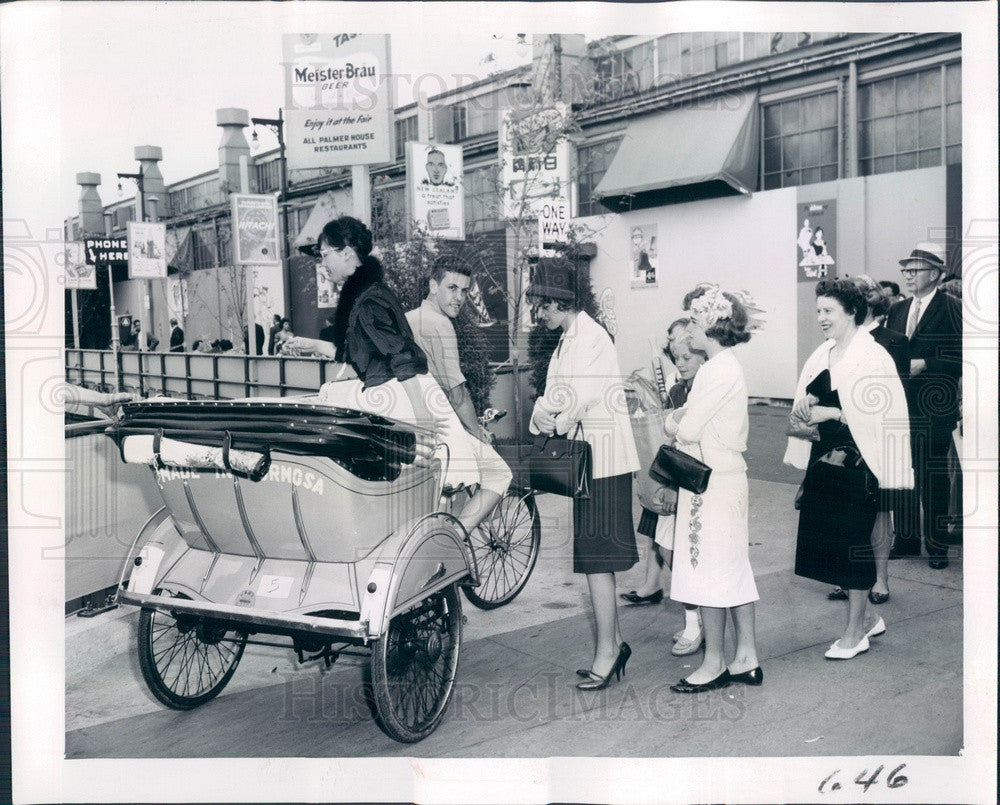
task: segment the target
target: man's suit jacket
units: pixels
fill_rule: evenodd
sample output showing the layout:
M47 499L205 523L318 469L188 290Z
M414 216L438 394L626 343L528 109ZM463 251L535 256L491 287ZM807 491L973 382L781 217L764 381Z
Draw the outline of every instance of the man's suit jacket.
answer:
M909 359L922 359L927 363L924 371L911 378L908 373L904 380L910 412L911 421L930 421L931 426L953 428L959 417L959 399L962 370L962 328L961 305L957 300L938 289L921 318L909 342ZM913 300L909 298L896 303L889 310L886 323L887 329L905 336L907 322Z
M184 333L183 329L177 326L172 329L169 344L169 351L174 352L184 352Z
M901 379L908 378L910 363L909 342L905 335L889 330L882 324L870 331L874 340L888 352L894 363Z

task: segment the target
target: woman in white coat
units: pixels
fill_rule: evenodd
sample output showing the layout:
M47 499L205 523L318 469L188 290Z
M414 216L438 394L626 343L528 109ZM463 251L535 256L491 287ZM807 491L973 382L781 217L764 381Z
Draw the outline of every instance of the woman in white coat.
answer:
M586 574L597 626L597 645L591 668L577 673L585 678L577 687L583 690L600 690L622 675L632 650L621 636L616 602L614 573L628 569L638 561L632 514L632 473L639 468L616 350L608 333L579 306L575 268L566 259L541 260L527 295L538 321L550 329L562 329L562 335L548 367L545 393L535 401L529 429L532 433L564 435L573 438L580 424L581 435L590 444L593 460L593 476L590 499L574 499L574 572Z
M867 302L851 280L823 280L816 287L818 323L827 339L805 362L793 403L793 415L818 429L819 442L790 436L784 461L807 471L802 487L795 567L796 575L838 585L849 593L846 629L824 655L829 659L848 660L868 650L871 638L886 632L884 621L879 617L871 628L865 629L867 598L876 579L875 555L871 547L871 536L878 512L880 494L886 490L913 488L913 476L909 439L909 419L904 390L892 358L862 325L867 311Z

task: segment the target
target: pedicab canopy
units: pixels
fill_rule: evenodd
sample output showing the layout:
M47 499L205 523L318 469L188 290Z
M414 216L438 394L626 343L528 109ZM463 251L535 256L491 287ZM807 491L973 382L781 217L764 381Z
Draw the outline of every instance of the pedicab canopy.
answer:
M615 211L645 208L675 202L735 194L749 194L756 183L759 146L759 130L756 93L733 92L688 106L637 118L629 123L618 151L594 193L601 203Z
M156 467L217 468L256 481L267 475L272 450L294 455L326 457L366 481L392 481L399 477L403 464L414 463L425 435L421 429L372 414L317 404L258 400L247 401L152 401L124 404L120 417L105 431L118 445L123 461L130 463L148 463Z

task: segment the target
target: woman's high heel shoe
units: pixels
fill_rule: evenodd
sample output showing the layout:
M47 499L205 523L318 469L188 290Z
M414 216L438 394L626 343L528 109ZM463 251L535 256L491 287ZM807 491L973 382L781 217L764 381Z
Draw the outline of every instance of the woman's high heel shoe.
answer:
M628 644L623 642L620 647L618 654L610 670L606 676L596 675L593 671L589 672L589 678L577 684L577 688L581 690L591 691L605 689L610 683L613 675L618 681L624 673L626 664L632 653L631 649Z
M624 673L624 667L632 653L630 646L625 642L623 642L620 647L620 653L625 656L622 662L622 673ZM578 669L574 672L579 676L584 678L588 678L592 676L592 669Z

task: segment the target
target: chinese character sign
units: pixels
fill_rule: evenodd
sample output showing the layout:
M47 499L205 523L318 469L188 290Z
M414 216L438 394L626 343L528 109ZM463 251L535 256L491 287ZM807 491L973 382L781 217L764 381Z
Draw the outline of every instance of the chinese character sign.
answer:
M276 265L281 263L277 219L277 201L273 195L234 194L231 197L234 238L233 243L233 260L234 264L255 265Z
M414 142L407 142L407 181L411 204L412 218L416 227L438 237L455 240L464 240L463 154L461 146Z
M559 103L548 109L534 110L508 110L501 112L499 127L503 213L505 217L516 218L526 214L536 216L543 199L567 195L570 182L570 146L565 134L568 124L568 106Z
M370 164L390 161L392 141L389 83L389 36L378 34L284 34L283 39L283 55L285 71L285 135L288 164L290 170Z
M97 289L96 266L92 264L87 264L85 257L85 250L83 242L66 242L64 251L65 287L69 289Z
M798 231L796 243L798 272L798 282L807 282L836 277L834 250L836 246L836 200L798 204Z
M142 222L128 221L127 226L129 279L160 279L167 277L167 263L165 255L166 224L157 222Z

